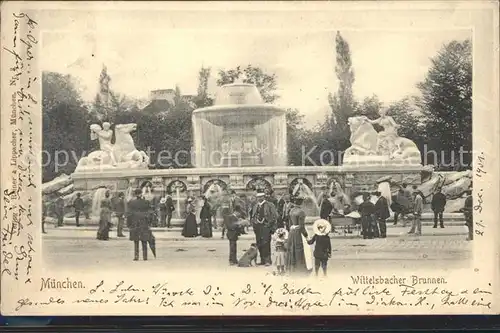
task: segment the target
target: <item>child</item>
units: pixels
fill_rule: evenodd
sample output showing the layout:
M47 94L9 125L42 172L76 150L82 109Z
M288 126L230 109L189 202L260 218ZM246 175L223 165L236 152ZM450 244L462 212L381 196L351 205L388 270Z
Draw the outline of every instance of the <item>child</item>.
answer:
M327 262L331 255L331 243L329 235L328 235L331 229L330 223L328 221L321 219L318 220L313 223L314 236L308 241L309 246L316 243L314 251L315 265L315 273L317 277L318 275L319 268L321 265L325 278L327 275Z
M224 219L224 223L227 230L227 237L229 241L229 265L238 265L237 254L237 244L238 238L241 233L241 227L238 223L240 216L237 210L231 214L230 209L225 207L222 212Z
M280 228L276 230L274 235L275 241L275 257L274 261L277 268L277 275L285 275L286 255L286 247L285 243L286 243L288 236L288 231L284 228Z

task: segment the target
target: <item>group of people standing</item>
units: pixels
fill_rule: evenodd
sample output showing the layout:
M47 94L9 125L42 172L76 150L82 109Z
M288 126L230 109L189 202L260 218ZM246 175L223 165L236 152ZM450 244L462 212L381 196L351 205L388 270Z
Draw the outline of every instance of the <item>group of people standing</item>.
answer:
M323 220L328 226L316 227L319 231L314 237L310 238L305 227L306 214L302 208L303 198L284 195L280 200L275 200L272 193L259 192L255 195L256 201L248 209L248 217L255 233L256 245L259 261L256 265L270 266L274 263L279 274L309 274L313 267L312 259L313 253L310 252L309 244L316 243L316 248L314 252L316 273L321 266L326 274L326 262L331 255L331 245L329 236L329 223ZM237 207L232 212L226 211L229 216L224 216L230 245L229 265L238 265L237 254L237 245L238 236L244 231L240 222L245 213ZM274 237L274 256L272 252L273 235Z
M112 198L109 190L105 192L104 197L100 202L99 223L99 227L97 233L97 240L109 240L109 233L112 225L111 220L113 212L118 219L117 232L117 237L127 237L123 234L123 230L125 223L125 219L129 232L129 239L134 242L134 261L139 260L139 242L142 246L142 254L143 260L148 260L148 243L155 254L155 239L150 228L151 224L150 217L150 203L144 198L140 189L134 190L134 198L126 203L124 193L120 192L115 198Z
M201 205L201 209L199 213L200 223L200 228L198 233L197 212L195 198L189 196L186 201L186 216L184 224L182 231L182 236L189 238L196 237L200 235L205 238L209 238L213 237L213 232L212 219L214 212L206 197L202 195L199 199L199 203L197 203Z

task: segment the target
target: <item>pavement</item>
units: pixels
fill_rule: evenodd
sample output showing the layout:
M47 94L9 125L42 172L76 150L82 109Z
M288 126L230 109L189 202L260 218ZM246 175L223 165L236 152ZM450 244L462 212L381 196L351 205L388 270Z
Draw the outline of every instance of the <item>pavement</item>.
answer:
M153 267L160 269L219 269L239 269L228 265L228 255L229 247L227 239L222 239L220 231L215 230L212 238L183 238L180 234L180 228L167 229L167 232L155 232L157 252L157 258L150 257L148 261L132 262L133 246L127 237L117 239L115 228L110 232L110 241L97 241L95 228L58 227L47 225L47 233L43 235L43 249L45 264L58 269L67 269L73 271L95 269L124 269L132 264ZM339 234L332 234L332 259L328 262L331 269L347 269L351 272L375 272L381 269L392 269L411 268L412 271L421 269L426 270L431 269L442 270L467 267L470 263L472 243L466 240L467 229L462 222L461 226L449 226L442 228L423 227L423 236L407 235L408 228L398 227L388 228L388 237L384 239L363 240L356 232L347 235ZM255 241L252 231L246 235L242 235L238 242L238 257ZM251 269L272 271L274 267L256 267ZM308 233L312 235L312 228L308 226Z

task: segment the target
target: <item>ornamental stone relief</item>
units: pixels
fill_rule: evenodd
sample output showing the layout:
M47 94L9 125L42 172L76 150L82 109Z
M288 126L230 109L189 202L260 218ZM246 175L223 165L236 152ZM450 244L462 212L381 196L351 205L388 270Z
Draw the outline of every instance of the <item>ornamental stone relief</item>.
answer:
M284 173L276 173L274 177L274 185L281 186L286 186L288 182L288 174Z

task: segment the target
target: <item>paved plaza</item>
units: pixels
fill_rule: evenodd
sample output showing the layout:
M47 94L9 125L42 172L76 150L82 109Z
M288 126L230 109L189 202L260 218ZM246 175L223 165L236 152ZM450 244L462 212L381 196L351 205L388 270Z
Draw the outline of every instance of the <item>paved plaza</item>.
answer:
M221 238L221 231L215 230L213 238L205 239L200 237L188 239L182 237L180 228L175 228L168 231L155 232L157 252L156 260L150 253L150 260L146 262L133 262L133 244L127 238L116 238L116 230L110 231L110 241L99 241L95 239L96 231L95 227L68 227L54 228L48 224L47 233L43 235L43 248L45 264L50 268L74 270L86 270L99 267L100 270L130 267L134 265L148 266L166 270L195 268L205 269L238 269L228 266L229 241ZM390 226L388 230L388 237L384 239L362 240L355 233L347 236L337 235L332 236L332 258L329 263L330 270L347 269L353 272L374 272L378 269L403 269L407 267L414 271L420 269L433 269L440 270L467 267L470 261L472 244L466 240L466 227L457 222L443 229L424 226L422 236L407 235L408 228ZM249 234L241 236L238 242L238 257L255 240L251 229ZM272 270L272 268L259 267L251 269ZM312 229L308 226L308 231L312 236Z

